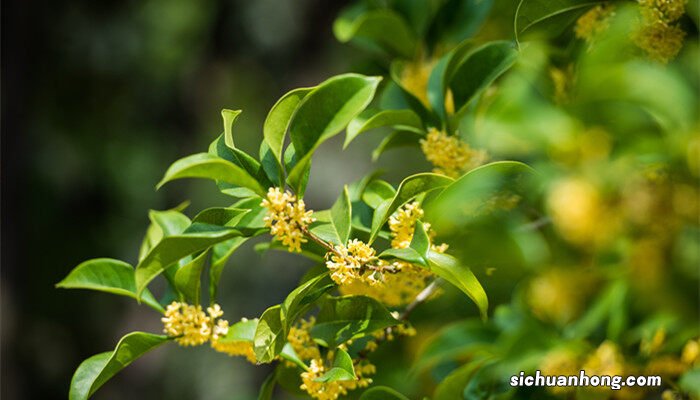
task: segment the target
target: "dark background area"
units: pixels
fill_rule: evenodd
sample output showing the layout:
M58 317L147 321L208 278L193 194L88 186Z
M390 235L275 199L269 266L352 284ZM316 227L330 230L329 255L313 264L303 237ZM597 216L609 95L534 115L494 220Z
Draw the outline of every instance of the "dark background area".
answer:
M265 113L288 89L316 84L331 75L351 69L346 59L357 58L355 49L336 43L331 31L332 21L346 1L296 0L225 1L150 0L146 1L79 1L67 2L7 1L2 4L2 339L2 399L66 399L71 375L83 358L112 349L119 337L132 330L158 332L162 327L157 315L127 299L96 292L58 290L53 286L75 266L88 258L111 257L136 263L140 241L148 224L147 209L166 209L191 198L190 215L204 207L228 203L209 182L183 181L156 192L154 186L170 163L182 156L203 150L221 131L220 108L244 109L235 129L238 147L256 154ZM269 369L252 367L240 358L232 359L204 348L190 349L165 346L133 364L102 389L97 398L252 399ZM258 255L247 245L224 274L222 303L230 321L258 315L268 306L280 301L309 265L297 257L292 264L281 254ZM362 149L379 138L368 138L341 154L339 140L325 144L332 149L315 162L308 202L326 208L344 183L357 178L370 169L369 153Z

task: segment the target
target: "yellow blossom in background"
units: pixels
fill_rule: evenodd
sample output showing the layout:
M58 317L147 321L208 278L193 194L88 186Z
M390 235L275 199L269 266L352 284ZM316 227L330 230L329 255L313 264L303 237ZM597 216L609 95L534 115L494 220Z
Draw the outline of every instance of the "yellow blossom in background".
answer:
M356 380L325 382L318 382L314 380L323 375L328 369L324 366L323 360L319 358L311 360L308 371L301 373L302 384L300 388L308 393L313 398L320 400L334 400L347 394L349 390L367 387L373 380L367 376L376 373L376 367L368 362L364 361L354 365L355 371L357 378Z
M182 346L196 346L204 344L211 339L216 340L228 332L228 321L219 318L224 314L218 304L207 309L209 315L205 313L200 305L190 305L180 302L172 302L166 309L165 316L161 319L164 325L164 332L169 336L174 337L176 342Z
M605 341L597 348L593 354L588 357L582 368L588 376L593 375L625 375L624 359L616 344L610 341Z
M542 375L548 376L559 375L567 376L574 375L578 375L580 370L580 361L578 355L573 351L569 349L556 349L547 353L540 362L539 367L541 371ZM566 386L562 387L554 386L556 387L549 387L546 389L555 394L561 394L575 391L575 388Z
M317 345L312 338L310 332L311 329L315 323L315 317L311 317L307 320L301 319L296 325L290 328L287 339L290 344L299 357L303 360L319 359L321 356Z
M644 355L651 355L659 352L664 344L666 336L666 331L662 328L658 328L655 332L650 338L643 338L640 344L640 352Z
M688 370L689 366L681 361L678 357L670 355L665 355L651 359L644 370L645 374L652 375L658 375L664 378L674 378L681 375Z
M257 363L252 341L228 341L212 340L211 347L217 351L227 354L231 356L243 356L250 362L254 364Z
M432 61L419 61L406 64L401 73L400 82L402 87L421 101L429 109L430 105L428 98L428 80L434 64Z
M663 63L667 63L674 58L682 48L684 38L686 34L676 22L685 12L685 6L688 0L638 0L640 12L642 19L640 26L633 36L634 43L643 50L650 59Z
M474 150L457 136L452 136L433 128L428 133L425 139L420 140L421 148L427 160L433 164L435 173L439 173L455 178L472 169L481 165L486 162L487 158L486 152Z
M600 193L596 187L588 181L580 178L567 178L554 184L549 193L547 200L547 204L553 224L563 237L574 244L585 245L594 244L607 238L613 221L607 213Z
M593 277L579 270L559 268L551 268L535 278L530 282L527 292L527 301L533 313L540 319L562 325L572 320L579 315L584 308L587 296L593 283Z
M681 50L686 33L677 25L671 25L660 22L645 25L636 32L633 37L635 44L644 51L651 60L657 61L665 64L672 60Z
M638 0L640 12L645 20L652 21L674 22L681 18L685 13L685 8L688 0Z
M415 223L424 217L424 212L418 202L406 203L393 214L389 217L389 227L391 232L392 238L391 244L392 248L408 248L413 237L415 229Z
M682 351L681 356L681 360L686 364L693 366L700 361L700 340L689 340L685 345Z
M607 4L598 4L577 19L574 31L577 38L584 39L590 43L595 40L596 37L609 28L611 16L614 16L614 6Z
M296 196L287 191L283 192L278 187L268 189L267 198L262 201L261 205L267 209L267 214L264 218L265 225L270 228L270 233L291 251L301 252L301 244L307 241L304 235L304 231L308 225L315 220L311 217L313 210L306 211L304 200L297 200Z

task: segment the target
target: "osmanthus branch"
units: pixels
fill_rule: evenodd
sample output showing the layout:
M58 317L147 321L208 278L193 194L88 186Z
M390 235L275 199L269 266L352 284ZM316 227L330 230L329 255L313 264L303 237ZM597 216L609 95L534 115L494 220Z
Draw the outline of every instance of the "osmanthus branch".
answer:
M440 285L440 277L434 280L419 293L410 304L409 303L403 312L398 319L405 322L416 307L424 302L433 295Z
M339 257L343 257L342 256L333 245L327 242L311 232L310 232L306 226L303 226L301 229L304 234L310 239L320 245L328 251L333 253Z

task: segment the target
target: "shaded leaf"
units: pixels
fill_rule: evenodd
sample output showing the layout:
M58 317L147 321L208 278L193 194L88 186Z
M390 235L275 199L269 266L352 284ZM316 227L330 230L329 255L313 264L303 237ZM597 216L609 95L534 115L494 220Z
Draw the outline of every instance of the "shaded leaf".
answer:
M389 9L377 9L358 14L353 10L344 13L334 22L333 31L336 37L340 42L345 43L354 39L360 39L364 42L368 42L390 54L401 56L405 58L412 58L416 45L415 34L402 17Z
M344 144L344 148L348 146L359 134L381 127L391 127L395 129L402 130L412 131L420 134L424 132L423 124L419 116L411 110L406 109L402 110L389 110L367 109L361 113L350 122L347 127L346 136Z
M409 400L407 397L398 392L391 388L384 386L375 386L368 389L360 396L359 400Z
M130 265L119 260L103 258L86 261L82 263L73 269L56 287L70 289L87 289L105 292L129 297L137 299L134 268ZM165 312L163 308L147 289L141 295L141 299L145 304L162 313Z
M377 330L396 325L399 323L382 304L369 297L363 296L345 296L326 299L323 303L311 333L312 337L321 345L332 348L348 340L365 336Z
M286 133L295 111L305 96L316 87L300 88L290 91L280 98L270 110L264 123L263 132L265 140L276 160L281 162L282 150Z
M468 103L478 94L490 85L515 63L518 53L512 43L507 41L498 41L488 43L471 51L456 68L450 79L449 86L453 94L455 110L459 113L463 111Z
M201 280L202 272L209 254L209 250L206 250L186 264L177 269L174 276L174 281L175 287L179 293L181 293L189 304L199 304L200 300L201 286Z
M132 332L123 337L113 351L98 354L83 361L74 373L70 386L69 400L82 400L87 399L95 393L102 385L135 360L144 354L169 340L167 336L153 334L141 332Z
M224 268L228 260L235 251L250 238L243 237L235 237L233 238L217 244L212 247L212 259L209 271L209 291L210 303L212 304L216 303L219 282Z
M432 251L428 251L428 260L429 268L439 276L458 288L463 292L477 305L482 319L486 319L488 310L488 299L484 290L480 283L470 269L462 264L455 258L449 255Z
M349 238L351 230L351 223L352 219L351 212L351 206L349 198L347 186L344 186L342 194L339 197L330 210L331 222L334 228L337 239L334 243L345 245Z
M387 200L380 204L375 211L372 222L372 228L369 243L373 242L376 238L380 230L394 212L400 207L418 195L434 190L443 188L453 182L453 179L443 175L428 173L420 173L405 178L401 183L391 201Z
M385 200L391 198L395 195L396 191L391 184L383 180L375 179L368 183L362 193L362 201L363 201L372 208L375 209Z
M237 236L242 236L240 232L235 230L211 225L199 224L193 224L190 228L181 234L166 237L158 243L138 265L135 272L136 291L139 298L146 287L152 280L175 262L189 255L208 248L216 244Z
M268 363L273 361L277 355L281 352L283 347L286 342L286 331L281 321L281 309L280 304L269 308L262 314L257 325L254 337L254 350L256 358L259 363Z
M335 287L335 285L330 278L328 272L325 272L303 283L292 291L285 299L281 306L280 320L285 326L285 330L288 330L300 316L304 314L315 301L328 291Z

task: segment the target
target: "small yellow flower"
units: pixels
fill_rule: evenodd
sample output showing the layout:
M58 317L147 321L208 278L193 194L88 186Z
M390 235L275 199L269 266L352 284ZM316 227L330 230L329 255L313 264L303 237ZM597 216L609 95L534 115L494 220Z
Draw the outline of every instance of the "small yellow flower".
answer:
M643 354L648 356L659 352L661 349L665 341L666 335L665 329L659 327L655 332L651 338L643 338L640 344L640 352Z
M212 340L211 347L217 351L227 354L231 356L244 356L250 362L254 364L257 362L254 350L252 341L229 341L223 342L219 340Z
M638 0L639 5L642 16L646 21L661 21L669 23L674 22L682 17L685 13L685 7L687 3L687 0Z
M547 353L540 363L539 367L541 371L542 375L548 376L559 375L565 376L576 375L579 373L579 369L580 361L577 354L573 351L569 349L556 349ZM549 387L546 389L555 394L560 394L573 392L575 388L566 386L562 387L558 387Z
M376 252L372 247L357 239L353 239L345 246L339 245L335 246L335 252L331 252L327 254L326 266L331 272L331 279L340 285L346 285L358 280L364 280L373 284L378 282L373 273L367 271L369 266L380 268L384 265L384 262L376 258Z
M643 24L641 28L633 35L633 39L636 45L644 51L651 60L665 64L672 60L681 50L686 33L679 26L660 21Z
M604 225L600 223L605 221L603 199L595 185L585 180L577 178L568 178L554 184L549 193L547 203L552 221L554 225L564 238L576 244L584 245L593 243L604 235L605 231Z
M433 275L428 269L405 262L397 261L391 264L391 273L381 274L381 282L368 282L363 279L355 279L340 287L340 292L345 295L364 295L372 297L389 306L401 306L409 303L426 287ZM398 209L389 219L389 226L392 238L391 247L399 249L409 247L415 231L415 224L423 217L424 212L417 201L405 205ZM437 245L433 244L431 250L442 253L447 250L448 244ZM430 229L429 224L423 224L430 237L435 235Z
M311 217L313 210L306 211L304 200L298 199L288 191L282 192L278 187L268 189L267 198L262 201L261 206L267 208L267 214L264 220L266 226L270 228L270 233L291 251L301 252L301 244L308 241L304 236L304 231L308 225L315 220Z
M315 323L315 317L311 317L307 320L302 319L290 329L287 339L290 344L297 354L302 360L307 360L318 359L321 357L318 347L312 338L310 332L311 329Z
M433 128L429 132L425 139L420 139L421 148L427 160L433 164L435 173L440 173L452 177L459 177L463 173L480 165L486 161L487 157L485 152L472 149L469 145L456 136L452 136Z
M228 321L218 318L224 315L219 305L215 305L207 309L209 315L205 313L200 305L191 305L181 302L172 302L166 309L165 316L161 319L164 325L164 332L169 336L174 337L176 342L182 346L196 346L204 344L211 339L216 340L228 332Z
M428 98L428 80L434 64L434 62L419 62L421 61L408 64L402 69L400 80L402 87L421 101L426 107L431 107Z
M592 8L580 17L577 19L574 31L577 38L584 39L590 43L595 40L596 37L609 28L611 18L614 16L614 6L607 4L600 4Z
M624 359L617 346L613 343L609 341L605 341L599 346L591 356L587 359L582 368L586 373L588 375L608 375L612 376L617 375L624 375Z

